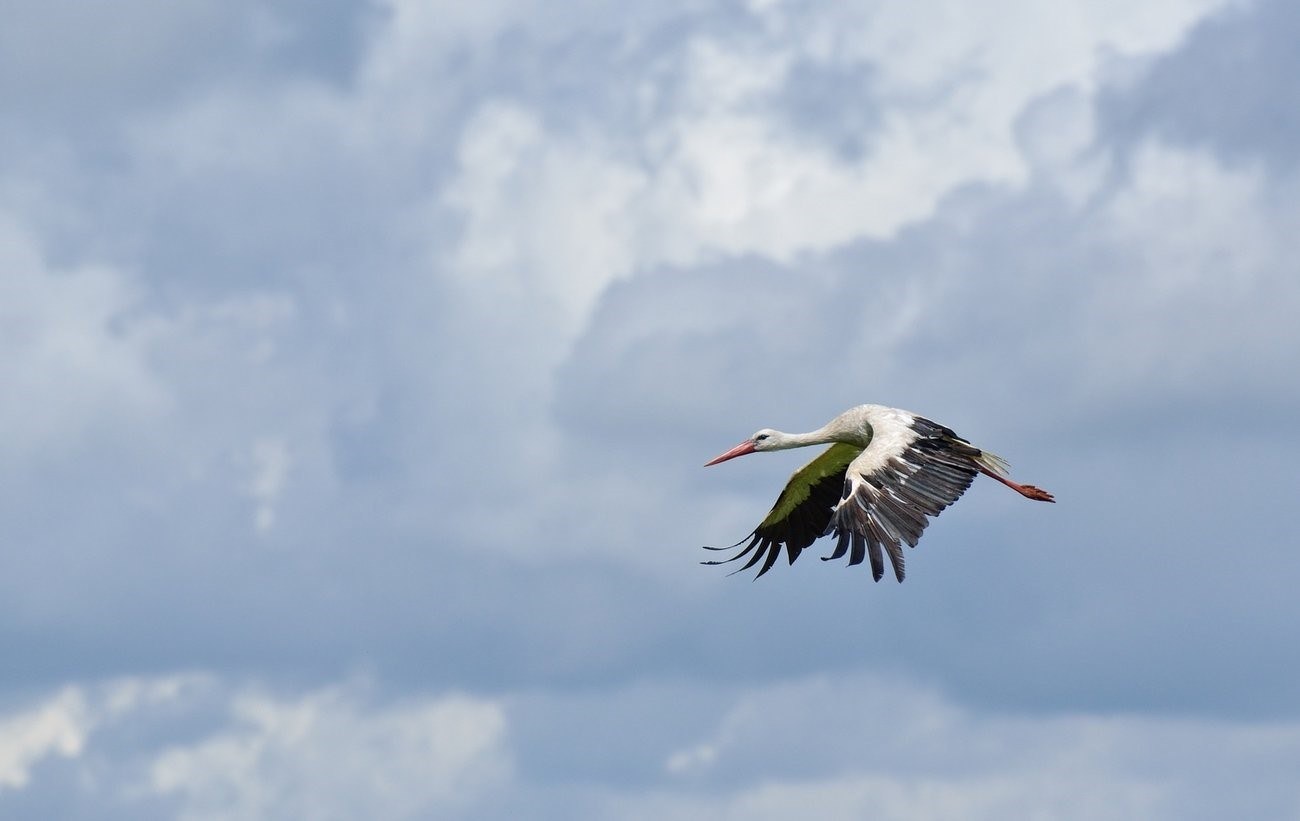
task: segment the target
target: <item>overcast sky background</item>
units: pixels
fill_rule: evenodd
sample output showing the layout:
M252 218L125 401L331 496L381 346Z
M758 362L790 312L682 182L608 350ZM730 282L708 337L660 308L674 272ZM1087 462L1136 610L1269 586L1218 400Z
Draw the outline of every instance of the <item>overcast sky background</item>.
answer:
M1300 7L1285 0L1117 2L565 2L2 0L0 73L0 817L82 819L771 819L1300 817L1300 530L1294 516L1300 443ZM755 582L698 564L701 544L729 544L754 527L805 452L759 456L704 470L700 464L761 426L807 431L860 401L910 407L1008 458L1017 477L1054 491L1058 505L1036 505L983 480L929 528L900 585L808 556Z

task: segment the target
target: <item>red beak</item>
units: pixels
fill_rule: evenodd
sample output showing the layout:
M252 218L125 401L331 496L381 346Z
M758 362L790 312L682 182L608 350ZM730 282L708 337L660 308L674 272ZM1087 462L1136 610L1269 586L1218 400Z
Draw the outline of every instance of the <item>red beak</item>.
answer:
M753 440L746 440L708 462L703 466L711 466L737 457L755 452L756 448Z

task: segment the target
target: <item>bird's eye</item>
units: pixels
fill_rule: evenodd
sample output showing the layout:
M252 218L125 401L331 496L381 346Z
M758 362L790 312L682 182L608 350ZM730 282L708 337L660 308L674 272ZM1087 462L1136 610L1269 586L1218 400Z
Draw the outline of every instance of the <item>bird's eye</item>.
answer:
M762 433L755 436L755 442L766 440L770 434Z

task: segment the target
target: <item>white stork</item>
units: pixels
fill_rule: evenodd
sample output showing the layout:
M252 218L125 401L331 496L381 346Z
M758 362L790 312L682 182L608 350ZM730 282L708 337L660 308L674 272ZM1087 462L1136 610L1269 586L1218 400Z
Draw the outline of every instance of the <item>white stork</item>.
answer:
M772 568L784 545L790 564L821 535L835 535L838 540L835 551L823 560L838 559L848 553L850 566L870 557L874 580L879 581L884 573L882 549L888 553L897 581L904 580L903 542L914 548L930 518L937 515L968 489L979 472L1036 501L1055 502L1051 494L1035 486L1018 484L1007 477L1008 464L993 453L979 449L948 428L907 411L867 403L847 410L816 431L794 435L766 428L705 464L709 466L747 454L830 443L830 447L793 474L768 514L749 537L750 541L735 557L704 564L723 564L753 553L741 571L763 562L756 578Z

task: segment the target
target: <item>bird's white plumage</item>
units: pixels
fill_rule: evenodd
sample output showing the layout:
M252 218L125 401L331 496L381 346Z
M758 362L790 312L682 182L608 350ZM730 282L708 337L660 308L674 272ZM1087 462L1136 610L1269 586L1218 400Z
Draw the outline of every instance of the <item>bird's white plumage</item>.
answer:
M859 428L871 431L870 439L864 450L849 466L849 475L868 475L884 468L890 460L901 455L917 439L917 432L911 427L916 415L903 410L877 405L860 405L841 416L853 415Z

